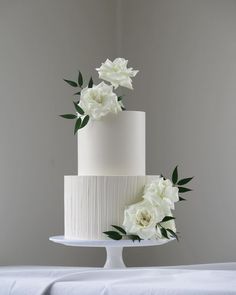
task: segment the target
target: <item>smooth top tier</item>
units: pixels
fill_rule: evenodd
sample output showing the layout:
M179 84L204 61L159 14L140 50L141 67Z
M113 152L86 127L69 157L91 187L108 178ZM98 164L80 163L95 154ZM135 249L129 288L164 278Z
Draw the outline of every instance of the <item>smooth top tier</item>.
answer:
M109 176L116 175L145 175L145 113L137 111L124 111L114 115L108 115L97 122L90 120L87 126L78 131L78 175L105 175Z

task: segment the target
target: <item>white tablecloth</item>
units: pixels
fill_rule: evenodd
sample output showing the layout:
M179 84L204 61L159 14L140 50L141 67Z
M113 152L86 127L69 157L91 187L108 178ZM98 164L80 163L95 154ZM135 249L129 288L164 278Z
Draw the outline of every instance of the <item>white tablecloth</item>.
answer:
M180 295L225 294L236 294L236 271L229 267L228 270L212 269L158 268L135 268L116 270L112 270L89 268L74 268L52 267L18 267L14 268L2 267L0 270L0 295L39 295L43 294L52 295L96 295L98 294L107 295Z

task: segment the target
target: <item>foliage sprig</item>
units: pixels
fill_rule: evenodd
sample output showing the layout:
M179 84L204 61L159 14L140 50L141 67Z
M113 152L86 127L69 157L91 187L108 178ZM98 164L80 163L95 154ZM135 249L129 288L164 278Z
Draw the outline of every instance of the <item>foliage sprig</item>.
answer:
M192 189L182 186L187 184L195 177L191 177L180 179L179 181L178 165L177 165L174 170L172 174L172 181L174 185L174 186L178 187L179 194L180 193L184 193L192 191ZM179 201L185 201L186 199L180 196L179 197Z
M112 225L113 228L117 230L109 231L102 232L110 238L114 240L120 240L126 238L127 238L133 241L138 241L140 242L142 240L138 235L128 234L127 233L122 227L116 225Z
M79 106L79 102L80 100L76 101L73 101L74 107L76 111L76 114L69 114L59 115L63 118L67 119L71 119L75 120L76 119L74 127L74 134L76 134L78 130L83 128L84 127L88 124L90 118L88 114L85 114L84 110ZM70 80L64 79L65 82L71 86L75 88L80 88L80 90L74 94L79 96L81 95L81 91L83 88L84 83L84 79L82 74L79 70L77 82ZM91 77L88 83L88 88L91 88L93 85L93 81L92 77Z

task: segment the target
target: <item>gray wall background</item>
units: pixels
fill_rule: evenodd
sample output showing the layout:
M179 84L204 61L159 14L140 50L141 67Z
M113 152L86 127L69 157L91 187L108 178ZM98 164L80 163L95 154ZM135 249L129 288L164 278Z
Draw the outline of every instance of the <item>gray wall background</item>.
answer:
M73 91L63 83L62 78L73 78L79 66L84 73L94 73L93 69L108 57L113 59L118 55L129 59L132 66L141 70L135 79L133 92L127 92L126 104L129 109L147 111L147 173L162 173L169 175L173 167L179 163L181 176L195 175L194 190L185 203L179 204L176 210L177 224L182 236L180 243L174 242L164 246L147 249L125 249L124 255L128 265L164 265L235 261L235 250L236 238L234 234L236 194L235 182L236 150L235 128L236 58L236 1L226 0L128 0L76 0L42 0L38 1L24 0L0 0L0 164L0 265L36 264L47 265L102 265L105 259L105 251L101 249L78 249L54 245L48 241L48 236L63 233L63 175L76 173L76 142L70 122L58 118L58 114L70 111Z

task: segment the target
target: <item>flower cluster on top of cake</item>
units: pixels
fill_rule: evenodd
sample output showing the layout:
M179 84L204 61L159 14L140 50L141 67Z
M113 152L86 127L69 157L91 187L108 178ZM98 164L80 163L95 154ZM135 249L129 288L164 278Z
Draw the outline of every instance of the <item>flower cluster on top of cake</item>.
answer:
M132 84L132 77L135 77L138 71L127 67L128 61L123 58L116 58L113 62L108 59L97 69L100 79L104 80L96 86L93 82L93 78L91 77L87 86L84 86L84 79L82 73L79 71L77 82L75 81L64 79L69 85L75 88L80 88L74 95L79 96L79 100L73 102L76 113L74 114L65 114L60 116L66 119L75 119L74 135L80 129L86 126L90 119L93 120L98 120L111 113L116 114L125 109L122 100L124 96L119 96L114 92L119 86L124 87L129 89L133 89ZM105 83L104 81L108 82L109 84Z
M191 181L193 177L178 179L178 166L176 166L172 174L172 180L166 178L162 176L158 176L153 180L145 185L143 193L142 200L127 207L124 212L123 228L119 225L111 225L116 230L107 231L103 233L113 240L129 239L141 241L142 240L146 240L167 239L174 238L178 240L178 236L175 223L175 218L172 212L175 208L175 203L186 200L179 194L191 191L191 189L183 186Z

